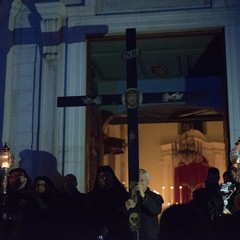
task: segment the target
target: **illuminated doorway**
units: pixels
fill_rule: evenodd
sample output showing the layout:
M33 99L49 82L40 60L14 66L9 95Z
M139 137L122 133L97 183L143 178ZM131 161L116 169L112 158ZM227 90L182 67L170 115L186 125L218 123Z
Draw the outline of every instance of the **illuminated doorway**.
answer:
M165 89L180 89L180 91L186 90L193 87L203 78L211 79L217 77L220 81L221 88L215 94L220 96L216 105L211 103L207 105L184 105L179 104L163 105L154 104L140 107L139 112L139 145L140 167L147 169L150 173L151 178L150 185L151 189L156 191L162 194L162 187L167 187L164 182L170 175L172 180L166 180L170 186L169 191L165 190L164 195L171 197L167 202L175 202L175 194L171 195L171 187L175 187L173 178L174 171L168 171L168 167L172 164L170 160L165 163L166 152L162 150L163 145L171 144L175 139L179 137L179 124L184 121L196 122L200 122L204 125L206 130L204 134L211 142L217 142L221 144L228 142L228 124L226 104L226 83L225 70L224 33L222 29L209 30L168 34L164 33L153 35L138 35L137 45L141 51L141 56L138 60L138 79L140 91L168 91ZM91 81L91 93L98 94L120 94L124 93L126 89L125 80L126 76L125 63L122 58L122 54L125 50L125 41L124 36L117 36L89 40L89 78ZM107 106L98 108L99 118L101 118L102 126L99 130L109 137L127 140L126 113L126 109L122 106ZM98 159L99 164L108 164L112 166L120 180L128 187L127 150L116 154L102 152ZM228 150L228 144L224 144L223 146L221 162L225 168L227 160L225 154ZM199 79L194 83L186 83L189 79ZM89 168L91 168L91 155L89 161ZM99 147L101 150L101 143Z

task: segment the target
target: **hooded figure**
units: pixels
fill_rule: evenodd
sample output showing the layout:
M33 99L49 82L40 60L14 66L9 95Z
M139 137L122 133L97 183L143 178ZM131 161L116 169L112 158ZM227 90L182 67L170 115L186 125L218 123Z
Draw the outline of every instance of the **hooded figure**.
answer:
M30 189L31 179L28 174L24 169L20 168L13 168L15 169L11 169L9 173L8 184L8 190L11 191L18 191L22 192L29 191Z
M117 178L115 174L110 166L102 166L98 168L95 182L93 188L93 190L88 193L88 198L92 206L92 211L93 227L95 234L94 240L97 237L105 239L118 240L122 239L126 240L127 229L128 225L127 216L125 210L125 202L128 198L130 196L122 184Z
M39 176L35 178L33 185L33 195L38 199L39 203L42 208L48 208L49 206L51 207L53 203L54 203L56 198L57 190L52 180L46 176Z
M32 193L30 187L31 180L29 176L25 170L21 168L17 168L10 170L8 178L7 192L7 196L6 201L4 208L5 212L4 214L5 224L4 228L5 232L4 233L5 237L12 239L22 239L26 240L31 239L31 231L32 227L35 222L35 219L38 214L38 208L37 201L33 198Z

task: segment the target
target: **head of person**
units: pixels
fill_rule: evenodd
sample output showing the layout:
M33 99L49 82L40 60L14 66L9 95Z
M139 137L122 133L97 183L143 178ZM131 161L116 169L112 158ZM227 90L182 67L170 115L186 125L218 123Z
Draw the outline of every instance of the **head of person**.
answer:
M98 184L101 189L110 189L114 184L115 179L115 175L111 167L109 166L102 166L98 168L97 179Z
M232 176L230 171L225 171L223 174L223 179L224 183L231 182L233 181Z
M98 167L98 168L94 184L93 189L94 192L103 191L108 191L110 190L112 192L121 192L124 190L125 192L125 189L123 185L119 180L115 174L111 166L107 165L105 165Z
M230 170L231 172L232 179L235 183L239 184L240 182L240 172L238 168L236 167L238 166L232 165Z
M208 170L207 178L205 182L206 186L218 186L219 184L220 177L220 173L219 169L218 169L214 167L210 167Z
M73 192L77 190L77 184L78 186L77 177L75 175L71 174L67 174L64 178L64 190L67 192Z
M139 172L139 181L141 184L143 188L144 192L146 191L150 180L149 173L144 169L140 169Z
M46 194L51 192L55 190L55 187L51 179L46 176L40 176L36 178L33 185L33 191L40 194Z
M21 168L14 168L16 169L11 169L9 173L8 180L8 184L11 189L16 190L22 189L24 188L28 188L30 184L31 180L29 176L25 170Z

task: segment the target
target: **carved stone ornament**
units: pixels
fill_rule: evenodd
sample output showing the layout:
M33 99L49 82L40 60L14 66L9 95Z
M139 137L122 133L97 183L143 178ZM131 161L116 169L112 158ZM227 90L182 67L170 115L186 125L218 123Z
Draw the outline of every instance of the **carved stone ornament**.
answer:
M133 88L129 88L125 93L126 94L123 94L121 99L123 104L124 105L128 108L132 109L136 108L140 105L142 104L143 96L142 98L142 93L137 90L138 89Z

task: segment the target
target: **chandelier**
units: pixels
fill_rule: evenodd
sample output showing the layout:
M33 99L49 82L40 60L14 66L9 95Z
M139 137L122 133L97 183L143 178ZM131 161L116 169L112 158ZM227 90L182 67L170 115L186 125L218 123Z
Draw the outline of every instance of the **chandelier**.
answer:
M190 163L194 161L199 163L202 159L202 142L196 138L195 138L193 133L198 130L191 129L186 131L178 138L179 139L173 141L172 146L172 150L173 158L179 160L180 165L181 164L186 164Z

